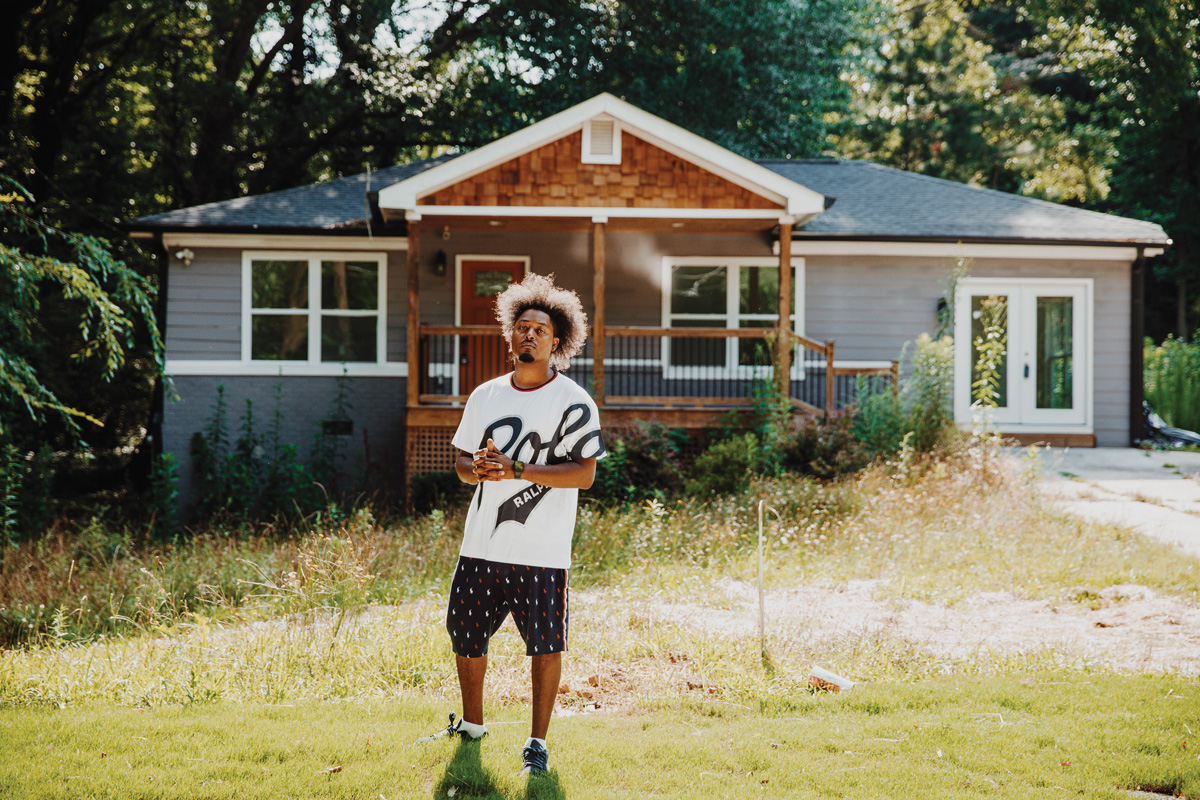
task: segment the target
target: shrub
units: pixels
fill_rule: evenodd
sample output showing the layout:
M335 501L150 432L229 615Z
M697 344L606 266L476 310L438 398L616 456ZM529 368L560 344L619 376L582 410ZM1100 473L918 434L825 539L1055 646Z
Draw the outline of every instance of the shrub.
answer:
M832 478L854 472L867 466L872 459L872 453L857 436L855 411L851 409L833 413L825 421L806 417L793 421L782 449L784 466L789 469L821 478Z
M617 503L638 502L652 498L661 499L681 485L680 452L686 434L666 427L660 424L640 422L631 426L616 426L605 431L606 456L598 461L596 479L588 494L598 500Z
M1144 356L1144 386L1145 396L1150 405L1169 425L1193 431L1200 431L1200 343L1194 341L1190 343L1169 336L1162 344L1156 347L1148 337L1145 341ZM1199 330L1195 338L1200 338Z
M763 465L762 447L758 436L752 432L715 442L697 457L689 472L685 487L686 493L704 496L733 493L744 487L749 479L762 471Z
M466 507L470 501L475 488L462 482L456 472L447 472L443 471L417 475L412 478L410 488L410 501L412 510L418 514L427 514L435 510L443 511L457 507Z
M911 372L905 380L900 394L908 407L910 422L909 429L913 434L912 446L919 451L926 452L945 442L946 433L953 431L953 396L954 362L953 341L949 336L935 340L927 334L922 334L916 339Z
M865 383L860 383L858 396L860 400L855 412L852 428L855 437L871 457L890 457L896 454L907 436L909 447L918 452L928 452L947 444L956 430L953 418L953 341L948 337L936 340L927 334L921 334L916 340L910 369L898 393L887 390L868 394Z

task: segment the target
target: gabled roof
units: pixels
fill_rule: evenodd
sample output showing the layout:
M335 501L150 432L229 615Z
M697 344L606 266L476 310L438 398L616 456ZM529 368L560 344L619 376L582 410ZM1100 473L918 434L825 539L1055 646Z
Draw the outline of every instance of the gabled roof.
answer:
M1171 241L1159 224L1090 211L1018 195L925 176L864 161L826 160L761 160L763 166L835 199L833 206L798 230L795 238L939 239L949 241L1036 241L1043 242L1168 245Z
M1161 246L1171 243L1163 229L1154 223L1083 210L1013 194L979 188L860 161L828 160L763 160L756 164L835 201L831 207L796 231L796 238L876 239L881 240L934 239L949 241L1062 242L1066 244L1141 244ZM136 219L127 226L134 230L301 232L354 230L365 225L366 173L311 185L182 209ZM370 187L385 186L448 162L450 156L372 171Z
M379 191L379 207L384 214L418 212L422 198L579 131L593 118L615 119L629 133L744 188L779 202L783 214L808 218L824 210L824 197L810 189L670 122L642 110L608 93L603 93L543 120L470 152L454 160L405 179Z

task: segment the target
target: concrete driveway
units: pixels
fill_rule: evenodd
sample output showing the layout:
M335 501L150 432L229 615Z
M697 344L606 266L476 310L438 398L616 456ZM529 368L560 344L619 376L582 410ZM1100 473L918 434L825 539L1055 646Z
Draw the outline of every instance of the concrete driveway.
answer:
M1063 449L1047 448L1039 452L1043 488L1072 513L1090 520L1123 525L1144 534L1176 545L1189 554L1200 558L1200 453L1146 451L1130 448L1107 448Z

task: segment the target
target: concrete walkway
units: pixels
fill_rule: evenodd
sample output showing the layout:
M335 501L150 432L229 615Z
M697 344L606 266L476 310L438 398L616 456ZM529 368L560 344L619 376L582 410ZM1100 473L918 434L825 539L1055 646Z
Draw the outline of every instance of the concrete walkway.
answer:
M1042 482L1046 491L1058 499L1067 510L1086 519L1126 526L1146 535L1174 544L1193 556L1200 557L1200 453L1146 451L1130 448L1101 448L1059 449L1050 448L1040 451Z

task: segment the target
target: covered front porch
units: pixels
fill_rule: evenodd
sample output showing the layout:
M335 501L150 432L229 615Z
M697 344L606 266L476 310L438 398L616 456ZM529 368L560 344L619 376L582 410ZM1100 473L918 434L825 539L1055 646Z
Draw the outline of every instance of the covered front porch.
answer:
M455 451L448 443L469 393L481 383L509 371L508 348L497 325L482 322L492 316L491 298L530 267L527 260L511 257L511 274L504 271L505 262L482 262L480 272L471 272L474 263L464 260L454 264L456 289L455 325L432 322L422 317L422 231L432 230L436 239L480 229L502 227L530 233L547 230L588 235L588 270L560 271L558 284L591 296L589 343L566 374L590 392L599 407L606 426L625 426L642 420L699 432L784 399L795 413L820 417L853 404L866 392L896 390L898 362L838 362L835 341L816 341L797 332L796 270L790 247L792 221L785 218L725 221L725 235L753 240L759 250L768 236L777 255L751 259L758 267L743 267L742 290L754 288L753 310L760 312L718 327L707 324L701 315L672 315L670 298L663 300L665 326L610 324L606 286L610 273L628 274L607 257L610 236L630 233L661 236L677 232L696 221L628 219L501 218L499 226L478 218L409 215L408 374L406 406L407 466L409 475L452 470ZM673 273L669 268L660 289L664 296L682 291L677 284L705 271L704 257L674 259L682 265ZM592 286L574 285L589 273Z

